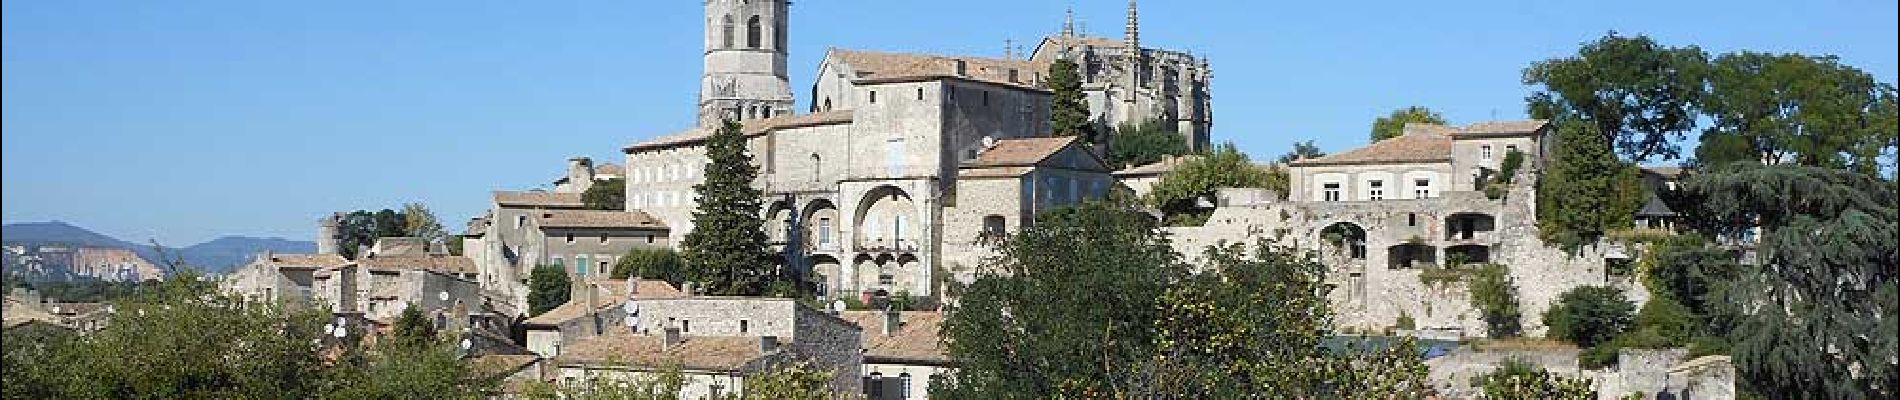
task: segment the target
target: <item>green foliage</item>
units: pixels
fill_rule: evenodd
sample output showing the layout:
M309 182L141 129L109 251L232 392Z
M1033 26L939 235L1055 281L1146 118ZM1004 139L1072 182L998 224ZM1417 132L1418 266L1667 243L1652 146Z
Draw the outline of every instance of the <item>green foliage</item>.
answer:
M1276 160L1278 164L1286 164L1296 160L1318 158L1327 155L1311 140L1300 142L1295 142L1292 149L1287 153L1283 154Z
M1077 64L1070 60L1059 58L1050 64L1048 75L1048 87L1052 91L1051 102L1051 115L1054 134L1060 136L1081 136L1086 143L1098 143L1094 125L1090 120L1088 108L1082 89L1082 81Z
M1120 169L1149 164L1161 161L1167 157L1185 155L1191 152L1186 139L1167 124L1158 120L1148 120L1135 124L1125 123L1117 127L1108 149L1107 160L1111 169Z
M624 210L626 203L625 178L612 178L595 182L582 194L582 200L586 209L620 211Z
M1649 348L1672 347L1685 345L1700 332L1699 321L1689 308L1668 297L1654 297L1645 303L1636 316L1634 333L1641 335L1652 336L1660 340L1650 340L1642 343L1655 343L1652 345L1644 344Z
M347 258L355 259L360 248L373 245L376 239L383 237L397 237L406 236L409 230L408 218L401 213L390 209L385 209L378 211L355 210L344 215L338 226L339 240L339 254Z
M1525 159L1524 152L1513 149L1506 152L1504 157L1501 162L1498 177L1498 182L1509 184L1513 182L1515 177L1521 168Z
M1533 118L1584 123L1588 132L1598 135L1601 143L1614 146L1615 151L1633 162L1641 162L1654 156L1670 159L1678 157L1679 148L1673 142L1683 139L1695 126L1708 68L1707 54L1697 47L1670 47L1661 45L1644 36L1625 37L1612 33L1580 47L1576 55L1537 62L1524 70L1523 83L1540 87L1527 98L1529 113Z
M1404 312L1402 310L1398 318L1397 318L1393 327L1398 330L1415 330L1417 327L1415 318Z
M1518 300L1517 288L1509 275L1508 267L1497 264L1486 264L1475 269L1471 275L1469 286L1472 305L1479 310L1486 324L1489 337L1494 338L1516 337L1522 333L1522 318Z
M464 252L464 237L459 235L450 235L444 240L444 244L447 249L449 254L453 256L462 256Z
M331 369L332 377L320 397L343 399L480 399L499 386L494 380L481 378L469 363L459 358L453 345L442 341L428 340L382 342L359 354L344 357Z
M1411 123L1447 124L1446 119L1440 114L1423 106L1410 106L1396 110L1385 116L1375 119L1370 132L1370 141L1374 142L1402 135L1404 124Z
M1251 163L1247 156L1231 144L1223 144L1210 154L1183 162L1174 170L1164 175L1150 191L1148 201L1150 205L1159 209L1166 215L1196 214L1205 212L1199 204L1200 199L1211 201L1219 188L1253 188L1266 187L1269 182L1268 172Z
M1557 376L1547 371L1516 360L1509 360L1497 370L1480 378L1485 399L1524 400L1592 400L1597 398L1597 393L1589 379Z
M822 370L804 362L795 362L789 365L779 366L771 371L751 376L745 380L743 395L727 397L744 400L827 400L833 398L829 385L833 379L835 372Z
M415 304L409 303L392 324L390 339L398 343L411 344L428 343L436 340L434 325Z
M1740 268L1737 255L1731 251L1708 246L1699 235L1682 235L1652 242L1643 256L1641 267L1645 284L1656 297L1665 297L1682 306L1691 314L1699 316L1711 315L1714 311L1712 305L1717 287L1723 283L1733 279Z
M1537 207L1539 234L1544 240L1571 249L1594 242L1610 231L1631 226L1635 213L1646 199L1638 168L1617 159L1601 136L1592 134L1589 126L1580 122L1559 122L1557 129L1557 146L1553 160L1538 183Z
M1592 347L1608 341L1628 328L1633 320L1634 306L1618 289L1605 286L1580 286L1561 295L1559 299L1543 316L1551 337L1570 341L1581 347Z
M1756 160L1760 158L1874 174L1878 172L1881 156L1895 148L1895 136L1900 129L1895 123L1895 87L1878 81L1869 73L1840 63L1836 56L1819 57L1796 54L1771 54L1745 51L1723 55L1714 59L1705 104L1713 123L1703 134L1703 142L1717 145L1705 152L1698 148L1698 155L1712 162Z
M434 243L447 235L444 228L430 210L424 205L420 203L405 203L403 207L403 211L399 214L403 222L402 236L421 238L428 243Z
M1726 282L1716 285L1704 307L1713 306L1726 331L1741 380L1768 394L1806 394L1829 398L1892 398L1900 384L1893 355L1897 350L1895 309L1900 309L1900 291L1895 284L1900 273L1900 196L1892 184L1866 174L1795 165L1762 166L1741 164L1691 177L1682 184L1697 201L1702 229L1723 238L1749 237L1752 226L1760 226L1755 265L1742 264Z
M758 169L745 147L745 139L737 122L725 121L724 125L707 140L707 158L703 182L694 186L699 206L693 212L693 231L686 235L681 245L686 278L707 294L718 295L756 296L765 294L777 277L770 256L762 216L762 191L752 185L758 174Z
M556 265L541 265L534 268L530 275L528 300L529 304L529 315L539 315L560 306L570 300L572 283L564 267Z
M627 279L631 278L663 280L675 285L682 283L685 279L683 260L677 252L668 247L635 247L622 256L616 264L610 276L614 279Z

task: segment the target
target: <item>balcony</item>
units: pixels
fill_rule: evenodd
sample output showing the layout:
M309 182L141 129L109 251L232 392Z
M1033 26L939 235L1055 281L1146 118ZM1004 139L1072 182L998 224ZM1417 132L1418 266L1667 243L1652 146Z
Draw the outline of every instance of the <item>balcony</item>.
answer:
M877 239L864 240L857 243L853 250L857 252L886 253L891 253L914 252L918 250L919 246L916 241L908 239L903 239L889 240L881 238Z

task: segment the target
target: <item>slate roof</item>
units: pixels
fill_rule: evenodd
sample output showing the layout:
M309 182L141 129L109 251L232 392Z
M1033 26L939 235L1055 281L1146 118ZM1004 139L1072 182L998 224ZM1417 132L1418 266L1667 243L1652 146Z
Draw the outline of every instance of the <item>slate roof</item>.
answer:
M355 262L361 267L372 270L420 270L458 274L472 274L477 272L477 268L472 260L466 257L440 254L422 254L418 255L372 255L360 258Z
M541 228L625 228L648 229L666 229L666 224L641 211L583 210L545 210L536 215L537 226Z
M528 191L494 191L493 197L496 204L505 207L544 207L567 208L580 208L585 206L582 200L582 193L567 193Z
M741 121L741 132L748 137L758 136L771 131L803 127L850 123L853 119L852 110L833 110L804 114L786 115L769 118ZM622 150L629 153L646 149L695 144L705 141L713 133L713 129L697 127L685 131L648 140L628 146Z
M883 311L845 311L840 316L862 327L862 347L869 363L873 358L888 362L899 361L946 363L950 360L939 337L940 328L945 317L942 312L905 311L900 313L898 329L889 336L883 334Z
M999 140L990 148L982 152L974 159L965 163L966 166L975 167L1034 166L1056 154L1079 139L1074 136L1060 136L1056 137L1005 139Z
M1679 214L1669 207L1659 196L1651 195L1645 204L1636 214L1636 216L1647 217L1673 217Z
M892 82L947 78L957 78L1025 89L1045 91L1036 80L1040 73L1049 69L1046 64L1029 60L1018 60L963 56L952 56L840 49L832 48L829 56L850 66L857 76L851 78L858 82ZM956 68L958 60L964 63L964 74L958 75ZM1008 73L1012 70L1016 70L1016 80L1011 80Z
M738 371L748 363L762 357L759 337L745 336L684 336L681 343L669 347L664 346L660 335L636 335L624 329L612 329L607 334L581 339L564 346L561 354L554 359L557 365L587 364L592 365L619 365L650 368L658 368L676 364L685 369L715 371Z

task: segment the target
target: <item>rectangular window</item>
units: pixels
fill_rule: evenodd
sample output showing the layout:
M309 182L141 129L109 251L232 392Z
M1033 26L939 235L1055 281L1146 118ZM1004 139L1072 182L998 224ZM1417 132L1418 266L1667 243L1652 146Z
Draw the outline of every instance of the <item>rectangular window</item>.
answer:
M680 320L681 333L690 333L690 320Z
M868 100L870 104L876 104L877 98L877 91L873 90L869 92Z
M887 174L892 177L901 176L905 157L905 143L903 139L894 139L887 142Z
M924 100L924 89L920 87L916 89L916 97L918 101Z
M575 258L575 263L576 275L579 276L584 277L589 275L589 266L590 268L589 256L585 255L577 255Z
M1431 198L1430 179L1417 179L1415 182L1415 198L1421 199Z
M600 244L606 244L609 242L609 238L607 235L603 234L598 237L598 239Z
M749 324L747 320L741 319L739 322L739 333L747 333L749 330Z
M651 244L655 243L655 235L651 234L647 234L645 237L646 241L647 244Z
M1331 202L1340 201L1340 183L1327 183L1323 185L1323 201Z
M1488 145L1484 145L1480 147L1481 152L1481 156L1482 160L1487 161L1491 161L1493 158L1493 150L1492 146Z
M1408 226L1417 226L1417 213L1408 213Z
M1371 200L1383 200L1383 181L1379 180L1372 180L1368 182L1369 192L1367 197Z
M565 235L565 239L566 243L572 244L576 242L576 240L574 235L570 233L570 234Z
M818 239L817 243L820 245L829 245L833 242L831 241L832 231L832 222L830 218L826 217L827 218L820 218L818 226Z

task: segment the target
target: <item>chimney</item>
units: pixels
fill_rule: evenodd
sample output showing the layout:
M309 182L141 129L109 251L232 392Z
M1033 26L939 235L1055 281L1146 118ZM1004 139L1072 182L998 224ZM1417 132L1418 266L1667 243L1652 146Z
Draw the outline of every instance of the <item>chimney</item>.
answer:
M968 76L967 69L967 62L961 59L957 59L954 61L955 65L955 72L957 76Z
M765 355L773 353L778 350L778 341L776 336L763 336L759 338L759 348L761 355Z
M883 336L892 336L900 326L900 312L896 310L885 310L882 327Z
M679 327L666 327L663 331L663 335L662 350L670 349L680 344L683 340Z

